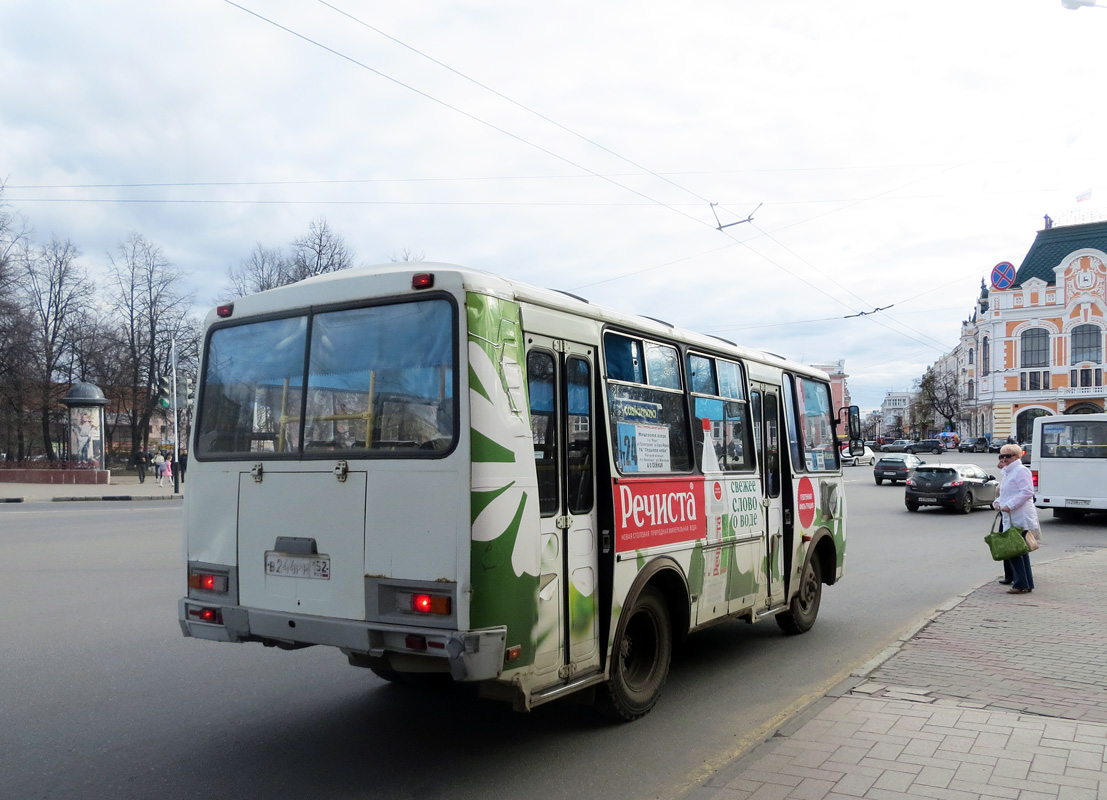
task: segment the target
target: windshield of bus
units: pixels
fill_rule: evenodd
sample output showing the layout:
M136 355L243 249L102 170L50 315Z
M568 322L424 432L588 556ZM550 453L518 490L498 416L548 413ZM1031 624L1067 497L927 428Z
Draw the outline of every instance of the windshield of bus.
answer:
M453 304L444 298L312 312L287 317L214 328L206 343L194 455L201 460L267 456L290 458L334 457L337 453L353 458L392 457L440 457L451 451L456 440L456 316Z

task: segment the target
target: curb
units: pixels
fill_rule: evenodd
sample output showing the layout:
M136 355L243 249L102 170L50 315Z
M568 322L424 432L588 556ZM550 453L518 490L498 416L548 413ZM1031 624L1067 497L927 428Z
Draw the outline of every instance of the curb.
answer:
M110 496L84 496L56 497L52 498L51 502L89 502L112 501L156 501L183 500L183 494L170 495L148 496L118 495Z

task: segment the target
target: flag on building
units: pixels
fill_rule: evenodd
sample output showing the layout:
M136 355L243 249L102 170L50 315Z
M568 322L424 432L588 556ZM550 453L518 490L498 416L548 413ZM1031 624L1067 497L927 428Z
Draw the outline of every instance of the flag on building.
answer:
M1083 192L1077 196L1076 201L1078 202L1082 202L1089 199L1092 194L1092 190L1088 189Z

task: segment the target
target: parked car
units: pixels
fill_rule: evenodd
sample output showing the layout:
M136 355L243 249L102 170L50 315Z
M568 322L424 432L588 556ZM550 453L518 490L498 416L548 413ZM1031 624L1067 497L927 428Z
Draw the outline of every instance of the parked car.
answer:
M1028 442L1020 443L1019 446L1024 450L1020 460L1027 466L1030 466L1032 442Z
M876 484L881 485L886 479L894 484L898 481L906 481L914 470L925 462L910 453L884 455L879 458L874 466L874 477Z
M864 445L875 450L878 449L878 442L875 440L865 440Z
M905 490L905 504L908 511L915 512L923 505L940 506L968 514L976 507L990 507L998 495L1000 484L994 477L979 467L971 464L920 465L906 481Z
M856 466L863 464L874 466L877 458L870 446L865 446L862 455L854 456L850 456L848 445L841 450L841 462L843 466L849 465Z
M984 437L970 437L961 441L958 447L958 452L978 452L983 453L989 451L989 441Z
M916 442L913 442L906 446L905 452L912 454L917 454L921 452L928 452L936 454L942 453L945 448L944 443L938 439L924 439Z
M882 445L880 449L883 452L905 452L907 446L912 444L912 440L903 439L899 439Z

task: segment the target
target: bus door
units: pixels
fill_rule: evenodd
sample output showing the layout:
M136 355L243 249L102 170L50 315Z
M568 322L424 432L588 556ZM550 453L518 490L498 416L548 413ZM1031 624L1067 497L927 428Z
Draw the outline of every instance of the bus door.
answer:
M599 667L597 604L598 558L595 489L595 446L594 347L527 334L527 380L541 519L541 546L538 631L535 669L538 674L555 672L564 680Z
M765 508L766 536L766 607L771 608L784 604L785 592L782 543L785 537L785 526L789 521L786 517L782 492L783 479L786 473L783 468L781 455L782 441L781 435L779 387L766 384L753 383L751 394L751 399L754 433L754 442L763 490L762 503Z

